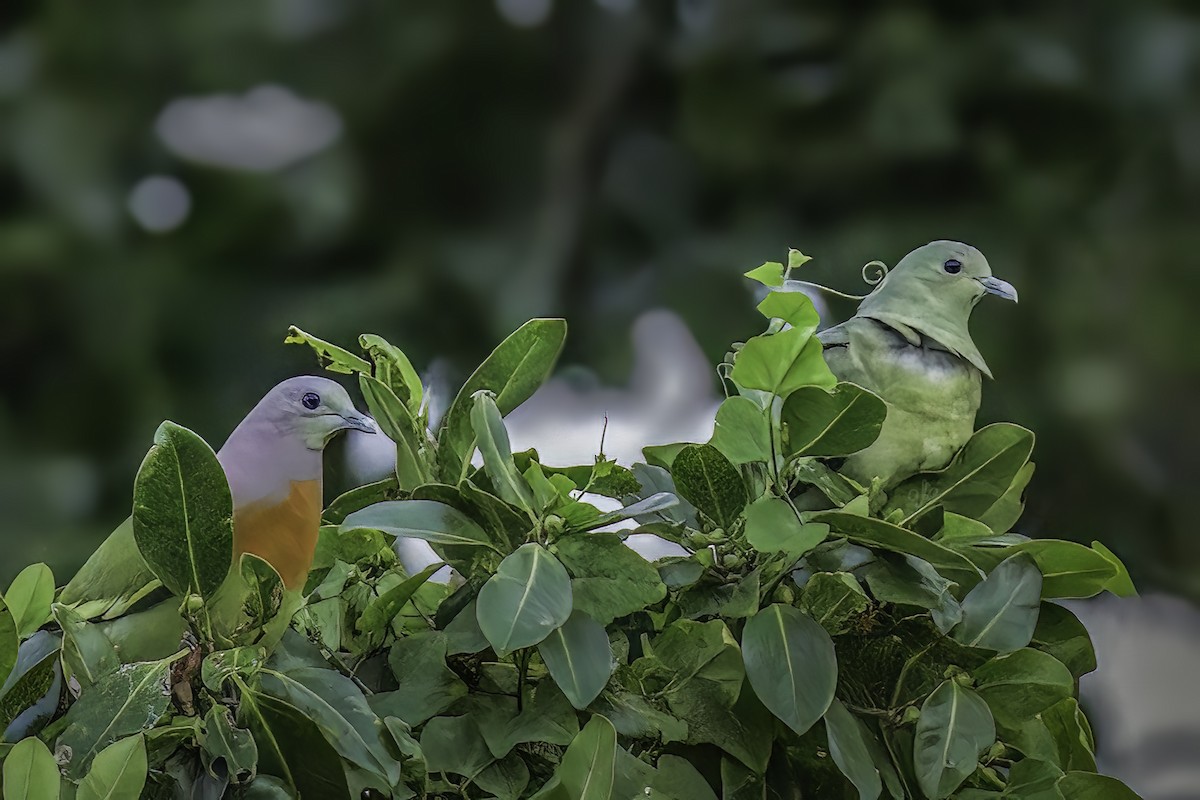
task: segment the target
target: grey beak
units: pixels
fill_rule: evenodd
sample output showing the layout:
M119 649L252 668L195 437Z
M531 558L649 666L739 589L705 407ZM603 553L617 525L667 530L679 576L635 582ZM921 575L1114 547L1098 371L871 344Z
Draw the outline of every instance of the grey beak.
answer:
M1018 293L1015 287L1003 280L993 277L979 279L981 284L985 287L987 293L992 294L1016 303L1018 302Z
M342 417L346 424L346 428L369 434L374 434L378 433L378 429L374 422L368 417L360 415L350 414L344 414Z

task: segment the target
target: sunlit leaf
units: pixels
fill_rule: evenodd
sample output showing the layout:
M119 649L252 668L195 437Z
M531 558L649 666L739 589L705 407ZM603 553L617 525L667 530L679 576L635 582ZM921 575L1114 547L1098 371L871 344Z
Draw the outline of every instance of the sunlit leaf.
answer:
M745 397L735 396L726 399L717 410L713 435L709 443L727 457L731 463L738 465L756 462L769 462L772 456L771 435L767 414L757 403Z
M371 366L368 362L338 346L325 341L311 335L294 326L290 326L284 343L307 345L312 349L322 367L332 372L344 374L364 373L370 374Z
M785 427L785 454L804 456L847 456L869 447L878 438L887 414L887 406L878 396L856 385L849 383L839 383L830 391L818 386L802 387L791 393L784 402L781 412L781 421Z
M774 334L757 336L750 339L738 354L732 372L732 379L739 387L769 392L784 397L803 386L833 387L837 382L825 361L821 342L806 328L791 328Z
M38 739L31 737L18 742L3 760L3 776L1 796L9 800L58 800L60 793L60 777L57 763L45 744Z
M749 506L746 510L745 536L747 541L755 550L765 553L782 552L793 558L799 558L822 542L828 536L830 529L828 525L821 523L802 524L794 508L787 501L765 494Z
M16 576L3 596L3 601L7 606L15 621L18 638L25 639L50 619L52 602L55 589L54 577L49 567L43 563L27 566Z
M147 756L145 738L139 734L115 742L97 754L87 774L80 783L76 796L77 800L117 800L139 796L147 780Z

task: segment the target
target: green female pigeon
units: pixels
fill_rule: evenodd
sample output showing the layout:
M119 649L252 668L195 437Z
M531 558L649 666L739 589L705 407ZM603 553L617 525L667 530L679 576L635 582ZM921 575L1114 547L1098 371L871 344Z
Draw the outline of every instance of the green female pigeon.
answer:
M870 447L848 458L843 473L865 484L880 478L885 488L917 472L943 468L972 435L981 398L982 376L992 374L971 338L967 324L974 307L986 293L1016 302L1019 296L1012 285L993 276L986 259L976 248L955 241L934 241L907 254L862 301L854 317L819 334L827 363L838 379L860 385L879 395L888 404L888 414L879 439Z

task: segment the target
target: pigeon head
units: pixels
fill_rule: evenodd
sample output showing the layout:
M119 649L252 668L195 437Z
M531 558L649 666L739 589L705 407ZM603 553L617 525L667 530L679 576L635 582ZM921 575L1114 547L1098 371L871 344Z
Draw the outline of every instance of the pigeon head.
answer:
M919 247L904 257L860 304L858 315L872 318L901 330L909 329L968 360L990 378L991 373L971 338L968 325L972 310L984 296L991 294L1016 302L1019 296L1012 285L994 276L987 260L978 249L960 242L940 240Z
M269 391L247 417L247 421L268 423L281 433L300 438L310 450L320 450L339 431L349 429L375 434L375 427L367 417L357 411L349 395L341 385L327 378L311 376L301 376L284 380Z

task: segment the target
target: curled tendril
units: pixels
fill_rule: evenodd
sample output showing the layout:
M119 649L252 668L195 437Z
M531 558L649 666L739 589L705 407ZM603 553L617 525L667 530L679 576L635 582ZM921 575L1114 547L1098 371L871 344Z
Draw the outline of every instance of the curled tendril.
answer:
M862 272L863 281L874 287L879 285L887 275L889 271L889 267L883 262L879 260L873 260L864 265Z

